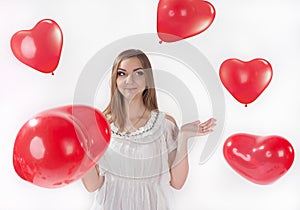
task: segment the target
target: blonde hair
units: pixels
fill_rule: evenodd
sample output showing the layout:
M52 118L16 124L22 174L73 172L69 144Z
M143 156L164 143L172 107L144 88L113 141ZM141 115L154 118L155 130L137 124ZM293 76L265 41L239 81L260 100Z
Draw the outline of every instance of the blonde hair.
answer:
M142 94L144 106L149 110L156 110L158 109L156 93L154 82L153 73L150 61L149 60L145 53L140 50L134 49L130 49L122 52L117 56L113 64L111 78L111 92L110 101L103 113L108 116L108 120L111 124L112 121L121 131L125 128L124 127L126 117L126 113L124 110L124 99L122 95L119 91L117 87L117 71L121 62L126 59L134 57L138 58L141 63L145 73L146 83L146 87Z

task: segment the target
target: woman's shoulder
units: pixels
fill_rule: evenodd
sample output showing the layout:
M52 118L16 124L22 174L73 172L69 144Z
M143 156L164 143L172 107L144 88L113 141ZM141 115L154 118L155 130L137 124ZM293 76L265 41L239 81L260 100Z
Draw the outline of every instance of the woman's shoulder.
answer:
M177 125L176 122L176 120L174 119L175 118L168 114L165 114L165 118L170 121L176 125Z
M162 113L163 113L165 121L168 123L170 123L177 127L177 124L175 118L169 114L168 114L164 112L160 111Z
M165 128L164 126L165 132L167 132L169 136L171 133L172 138L170 139L176 139L176 137L178 133L179 129L176 122L175 118L169 114L166 113L165 116Z

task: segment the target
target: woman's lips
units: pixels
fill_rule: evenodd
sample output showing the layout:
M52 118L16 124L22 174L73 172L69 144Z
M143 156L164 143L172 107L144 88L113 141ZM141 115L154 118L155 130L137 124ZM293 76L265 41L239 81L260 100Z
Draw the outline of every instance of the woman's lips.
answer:
M137 88L124 88L125 90L132 91L137 90Z

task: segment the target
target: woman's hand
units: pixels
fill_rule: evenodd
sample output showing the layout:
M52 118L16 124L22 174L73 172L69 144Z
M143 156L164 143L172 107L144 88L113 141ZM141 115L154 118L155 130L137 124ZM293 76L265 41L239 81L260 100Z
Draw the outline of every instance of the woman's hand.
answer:
M216 124L216 119L212 118L210 118L210 119L202 123L198 120L190 123L188 123L182 126L180 130L181 135L187 139L192 137L201 136L207 135L213 131L213 128Z

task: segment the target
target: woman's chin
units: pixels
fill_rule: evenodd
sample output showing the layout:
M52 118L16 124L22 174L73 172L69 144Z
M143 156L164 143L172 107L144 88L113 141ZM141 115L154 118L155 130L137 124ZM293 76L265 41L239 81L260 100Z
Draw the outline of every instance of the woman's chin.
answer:
M134 92L136 93L126 93L123 95L126 100L131 101L137 99L142 98L142 93Z

